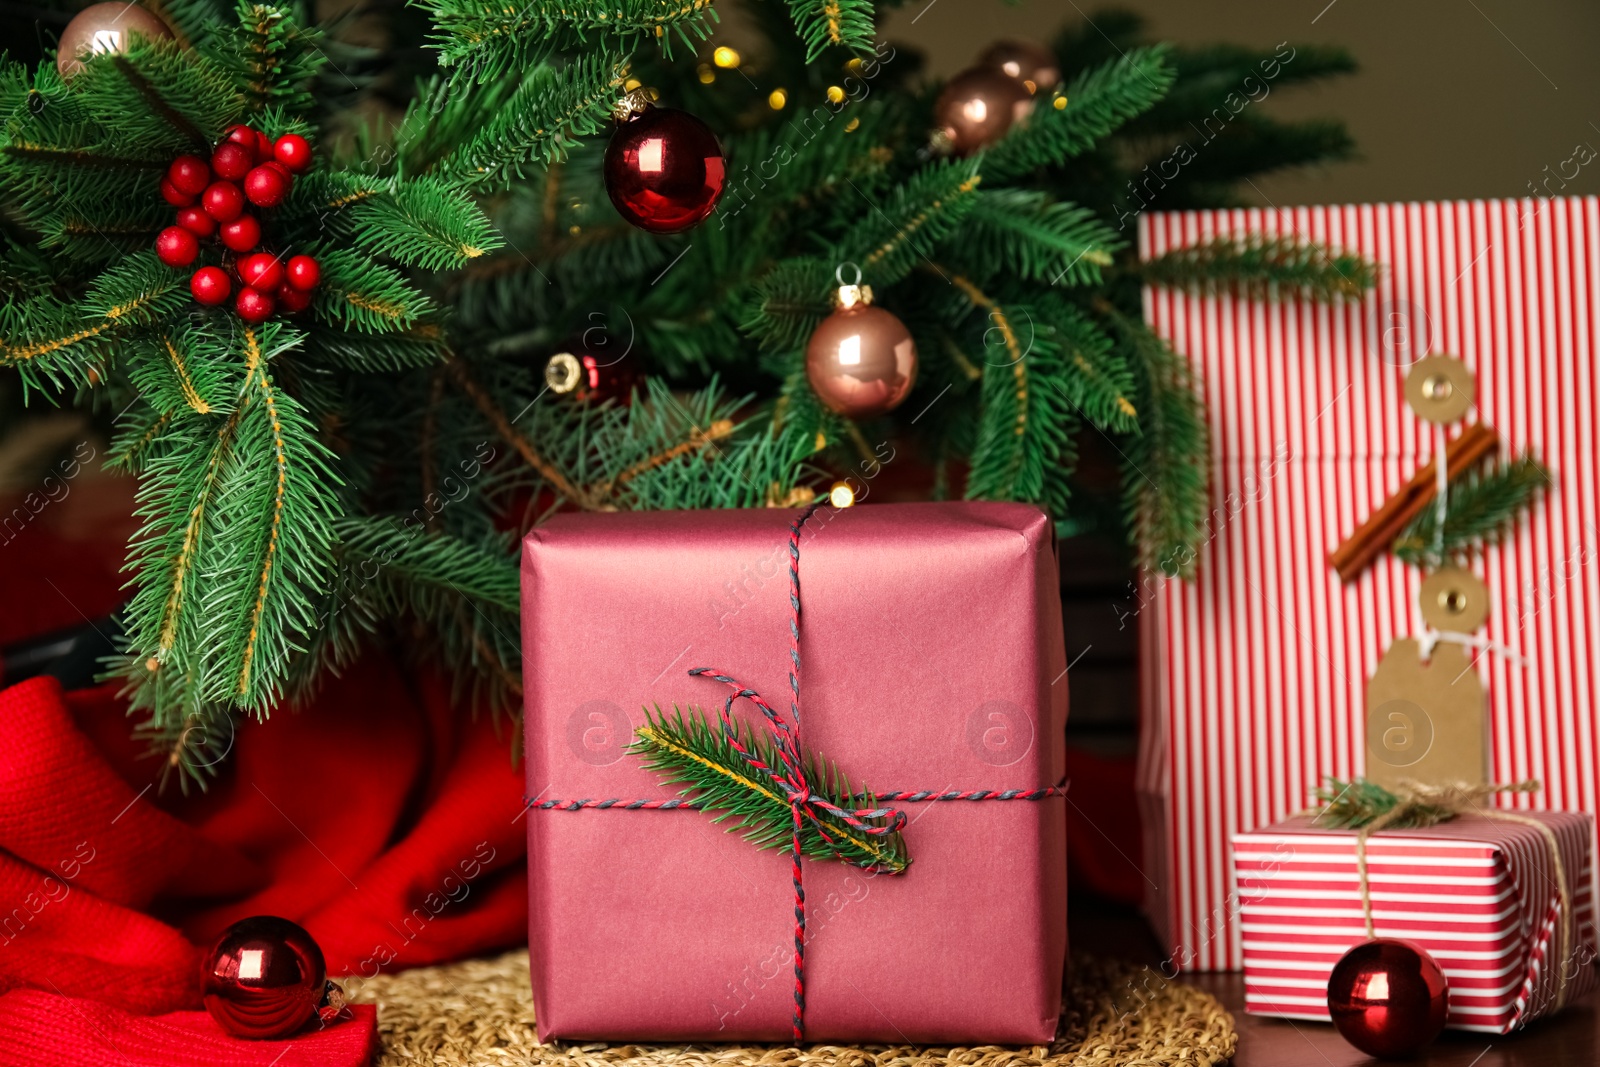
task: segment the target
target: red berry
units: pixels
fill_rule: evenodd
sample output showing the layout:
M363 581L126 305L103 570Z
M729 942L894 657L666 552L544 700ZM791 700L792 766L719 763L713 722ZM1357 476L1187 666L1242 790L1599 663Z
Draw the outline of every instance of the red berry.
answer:
M225 135L223 143L232 143L246 150L251 155L252 165L257 161L255 157L259 144L257 133L249 127L241 124L229 128Z
M269 160L261 165L280 174L292 188L294 176L288 167L275 160Z
M242 213L239 217L221 226L219 235L222 244L230 250L239 253L249 252L256 248L261 238L261 230L259 222L254 216Z
M287 280L277 289L277 302L282 309L291 314L305 310L310 304L313 296L308 292L293 287Z
M202 304L210 306L219 305L226 301L231 292L232 284L227 274L221 268L214 266L205 266L196 271L191 278L190 288L195 299Z
M271 139L264 133L260 131L255 131L255 158L257 163L263 163L274 159L274 145Z
M260 165L249 171L244 180L244 192L251 202L263 208L271 208L277 206L288 192L289 180L271 165Z
M211 180L210 170L205 160L195 155L186 154L177 157L169 167L166 179L181 192L191 197L200 195Z
M260 323L272 315L274 310L274 301L271 295L250 287L240 289L236 302L236 309L240 317L251 323Z
M180 226L171 226L162 230L156 239L156 249L158 256L164 264L176 268L186 267L197 257L199 250L198 240L194 234Z
M181 191L168 178L162 177L160 184L161 194L168 203L176 207L186 207L194 204L194 197Z
M245 284L264 292L268 292L277 288L283 280L283 269L277 259L269 253L261 252L243 257L238 261L239 273Z
M278 139L274 147L273 155L276 161L284 165L292 172L298 174L308 169L311 163L311 148L306 139L298 134L286 134Z
M236 181L244 178L254 164L252 149L230 142L226 142L216 148L212 155L211 165L217 177L225 180Z
M320 279L320 266L314 258L304 254L291 257L286 264L286 283L296 289L308 292L316 287Z
M216 222L199 207L186 207L179 210L176 217L177 225L199 238L211 237L216 228Z
M237 185L226 181L217 181L207 187L202 197L202 205L207 213L214 219L224 223L232 221L240 215L244 207L244 196Z

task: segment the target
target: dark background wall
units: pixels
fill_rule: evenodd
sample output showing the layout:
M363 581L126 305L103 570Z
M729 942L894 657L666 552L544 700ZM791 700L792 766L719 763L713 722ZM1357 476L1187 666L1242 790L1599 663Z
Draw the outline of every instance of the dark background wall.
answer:
M1556 171L1580 143L1600 150L1600 2L1593 0L1251 0L1132 0L1117 6L1143 14L1154 37L1192 44L1223 42L1272 47L1283 41L1342 45L1352 51L1362 70L1319 89L1288 91L1267 101L1281 117L1326 116L1346 120L1362 158L1357 162L1260 181L1260 205L1274 204L1518 196ZM1049 41L1063 23L1091 18L1102 6L1079 0L909 0L883 18L881 33L925 49L931 72L945 77L969 63L988 41L1007 35ZM1552 182L1550 192L1600 193L1599 156L1582 168L1564 191Z

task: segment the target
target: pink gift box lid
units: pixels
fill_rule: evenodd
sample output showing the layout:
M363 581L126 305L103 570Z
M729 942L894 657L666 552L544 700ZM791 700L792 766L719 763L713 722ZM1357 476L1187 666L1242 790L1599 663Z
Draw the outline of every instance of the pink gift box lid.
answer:
M802 716L804 746L837 763L858 790L1034 789L1063 781L1066 686L1057 574L1048 519L1034 507L1004 503L865 505L814 515L802 539ZM788 509L560 515L528 534L523 555L527 791L533 799L664 799L677 795L625 751L647 705L719 707L726 688L686 671L711 666L788 707ZM545 810L528 811L532 984L540 1037L655 1040L787 1040L791 1034L793 891L787 854L759 850L697 811ZM1051 1038L1059 1012L1065 945L1064 801L905 802L911 867L903 876L875 875L835 862L807 862L807 1040L1037 1043Z

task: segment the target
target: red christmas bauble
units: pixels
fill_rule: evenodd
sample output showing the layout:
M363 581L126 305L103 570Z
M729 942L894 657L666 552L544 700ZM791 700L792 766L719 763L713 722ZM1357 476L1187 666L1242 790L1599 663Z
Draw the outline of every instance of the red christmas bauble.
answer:
M256 155L259 145L259 141L255 131L246 125L240 124L231 127L225 132L224 143L232 143L244 149L251 156L252 164L256 161Z
M275 290L283 280L283 270L277 259L269 253L261 252L242 257L237 263L240 276L246 285L265 292Z
M162 230L156 240L156 249L158 257L167 266L177 268L185 267L192 263L198 255L199 245L195 234L180 226L171 226Z
M231 292L232 284L226 272L215 266L204 266L192 274L190 286L192 295L199 303L210 306L220 305L227 300Z
M176 158L167 170L167 179L180 191L192 197L202 193L211 180L211 171L206 161L197 156L186 154Z
M286 1037L300 1030L316 1013L325 991L326 969L323 954L313 938L300 926L288 920L271 916L256 916L231 924L207 955L202 968L203 997L206 1010L227 1033L244 1039L274 1039ZM262 321L245 315L252 322Z
M239 217L244 207L244 196L237 185L226 181L220 181L210 184L202 195L201 202L206 212L214 219L222 223L230 222Z
M714 210L725 182L725 157L716 136L704 122L687 112L666 107L649 107L619 126L609 143L604 162L605 183L612 203L628 222L653 234L677 233L700 223Z
M278 168L277 164L262 164L250 170L244 180L244 191L249 200L258 207L269 208L277 206L288 192L290 181Z
M312 294L308 291L296 288L286 281L278 287L276 297L278 305L287 313L293 314L305 310L310 304L312 300Z
M186 207L195 204L195 197L185 193L174 185L168 178L162 177L160 184L160 190L163 197L168 203L176 207Z
M552 393L585 403L613 400L627 401L638 381L639 375L635 362L626 351L610 351L604 342L594 348L580 342L570 344L563 350L552 355L547 362L544 373L546 384Z
M320 279L320 265L313 257L306 255L295 255L290 258L285 266L287 284L299 290L309 291L315 288Z
M225 247L237 253L251 252L259 245L261 237L261 228L258 220L253 215L241 214L237 218L220 226L220 240Z
M292 173L299 174L308 169L312 160L311 147L305 138L297 134L286 134L278 139L273 148L273 157L289 169Z
M900 404L913 386L917 369L917 352L912 336L902 321L887 310L862 302L839 308L821 322L808 342L805 365L809 382L823 404L833 412L855 420L885 414Z
M225 142L212 151L211 168L219 179L237 182L248 174L253 164L253 155L250 148L231 142Z
M176 214L176 224L199 238L210 237L216 230L216 222L200 208L191 206L180 209Z
M275 301L269 293L247 286L241 289L236 300L236 309L241 318L250 323L260 323L272 315L275 309Z
M1448 1011L1448 981L1438 964L1423 950L1409 942L1380 937L1350 949L1331 972L1327 994L1330 1015L1339 1032L1351 1045L1371 1056L1390 1058L1414 1055L1433 1041L1443 1029Z

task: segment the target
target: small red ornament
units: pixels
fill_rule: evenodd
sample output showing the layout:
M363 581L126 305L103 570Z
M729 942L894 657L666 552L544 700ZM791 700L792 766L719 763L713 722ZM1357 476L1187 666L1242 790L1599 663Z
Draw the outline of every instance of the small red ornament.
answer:
M211 160L211 168L219 179L236 182L245 177L249 172L253 164L253 157L251 149L232 142L224 142L214 150Z
M246 125L241 124L229 127L224 136L224 143L232 143L245 149L251 156L253 163L259 143L256 132Z
M251 1039L280 1039L294 1034L316 1015L326 988L326 966L321 950L309 933L292 921L272 916L256 916L231 924L208 954L202 968L203 998L206 1010L224 1031L235 1037Z
M223 223L231 222L241 214L245 204L244 196L239 187L231 182L220 181L210 184L202 195L202 205L207 213L214 219Z
M232 286L227 273L217 266L205 266L196 271L191 278L190 288L193 296L199 303L210 306L220 305L228 299Z
M253 204L265 208L271 208L277 206L288 192L290 180L285 174L280 172L277 164L263 164L249 171L244 180L244 188L245 194Z
M176 224L199 238L209 237L215 232L216 222L199 207L185 207L178 211L176 217Z
M604 162L605 182L610 199L626 220L649 233L666 234L683 231L703 221L713 210L721 194L725 179L725 156L713 131L698 118L682 110L639 104L640 109L618 127L608 146Z
M167 170L167 180L181 192L191 197L197 196L202 193L211 180L211 173L206 161L197 156L186 154L176 158Z
M283 280L283 270L277 259L269 253L262 252L246 256L239 260L238 265L239 274L246 285L265 292L275 290Z
M312 294L308 291L296 288L286 281L278 287L276 296L278 304L286 313L294 314L305 310L310 304L312 300Z
M288 285L303 291L309 291L315 288L320 279L320 266L313 257L301 254L290 257L286 265L286 281Z
M273 157L295 174L303 173L311 164L312 158L311 147L305 138L297 134L286 134L278 139L273 148Z
M638 369L628 352L607 351L606 338L599 338L599 344L592 348L581 340L567 345L565 350L553 354L547 361L544 374L546 383L552 393L583 403L595 403L607 400L628 401L638 381Z
M235 306L239 316L249 323L260 323L272 315L275 309L275 303L272 294L247 286L239 291Z
M167 178L163 177L160 183L160 190L163 197L168 203L176 207L185 207L195 204L195 197L185 193L179 189Z
M911 332L897 316L872 304L871 287L843 283L843 266L836 275L841 283L836 295L837 309L820 323L809 340L804 361L808 379L819 399L830 410L853 420L881 415L899 406L913 386L919 362Z
M1424 950L1408 942L1380 937L1350 949L1334 967L1329 980L1327 995L1330 1015L1341 1035L1354 1047L1371 1056L1393 1058L1412 1056L1433 1041L1443 1029L1448 1011L1448 982L1441 968Z
M946 86L935 103L935 118L955 155L968 156L999 141L1015 123L1027 117L1033 106L1032 95L1022 82L994 69L973 68L957 74Z
M194 261L200 251L196 235L181 226L171 226L162 230L156 240L156 249L158 257L167 266L177 268L186 267Z
M257 163L265 162L273 159L274 149L272 140L264 133L260 131L253 131L255 139L255 159Z
M253 215L242 214L220 227L220 240L225 247L237 253L251 252L260 244L261 230L259 222Z

